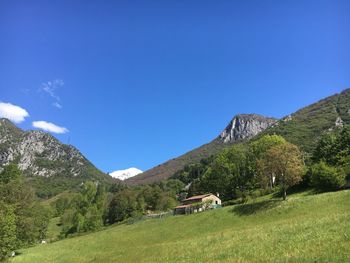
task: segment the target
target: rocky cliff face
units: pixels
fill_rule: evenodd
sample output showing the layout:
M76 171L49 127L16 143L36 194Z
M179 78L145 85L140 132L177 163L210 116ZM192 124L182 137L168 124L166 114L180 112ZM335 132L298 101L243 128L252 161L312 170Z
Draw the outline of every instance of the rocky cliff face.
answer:
M260 115L254 114L239 114L241 115L236 115L225 129L220 135L219 138L225 143L233 143L240 140L249 139L253 137L266 129L276 123L277 119L269 118Z
M25 175L36 176L50 177L58 175L73 177L80 176L86 177L90 174L98 175L102 173L93 166L77 149L70 145L65 145L59 142L59 141L49 134L41 131L23 131L6 119L0 119L0 166L15 162Z
M144 184L156 182L171 177L176 172L184 168L185 165L200 162L201 159L217 154L225 148L235 143L252 138L253 137L266 129L276 123L277 119L269 118L255 114L242 114L240 115L236 115L220 135L212 141L178 157L170 160L151 169L140 174L125 180L125 182L131 185Z

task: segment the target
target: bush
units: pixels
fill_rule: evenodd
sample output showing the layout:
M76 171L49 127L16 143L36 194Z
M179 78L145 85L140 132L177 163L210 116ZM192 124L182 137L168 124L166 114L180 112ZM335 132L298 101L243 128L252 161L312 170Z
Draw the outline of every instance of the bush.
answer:
M317 189L322 191L327 190L334 190L338 189L345 184L345 173L343 169L329 166L323 162L322 161L312 166L311 171L311 185Z

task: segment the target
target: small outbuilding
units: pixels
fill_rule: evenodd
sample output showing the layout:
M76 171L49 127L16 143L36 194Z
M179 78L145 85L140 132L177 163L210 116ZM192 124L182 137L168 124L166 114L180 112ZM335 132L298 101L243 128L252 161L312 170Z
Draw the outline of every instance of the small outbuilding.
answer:
M189 214L194 213L201 212L208 209L213 209L221 207L221 199L215 195L209 193L207 194L193 196L183 200L181 205L178 206L174 208L174 214Z

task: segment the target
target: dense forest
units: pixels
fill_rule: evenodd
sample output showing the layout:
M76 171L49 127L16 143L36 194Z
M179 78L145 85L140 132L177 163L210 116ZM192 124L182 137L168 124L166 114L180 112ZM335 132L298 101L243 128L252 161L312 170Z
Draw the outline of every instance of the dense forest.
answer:
M317 191L337 190L345 184L345 179L350 179L350 125L323 134L311 154L302 151L296 146L286 141L281 135L266 135L242 144L238 144L226 149L219 154L203 160L198 164L189 165L171 177L190 185L189 190L189 195L199 194L207 192L218 193L225 202L234 199L244 202L248 198L281 189L285 195L288 188L313 187Z

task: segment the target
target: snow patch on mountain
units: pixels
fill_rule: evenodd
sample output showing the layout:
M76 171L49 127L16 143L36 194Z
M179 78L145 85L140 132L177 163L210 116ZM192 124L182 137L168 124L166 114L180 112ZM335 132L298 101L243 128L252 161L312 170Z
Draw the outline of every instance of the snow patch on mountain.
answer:
M143 172L142 170L133 167L128 169L122 170L118 170L110 173L108 174L114 178L121 179L119 180L124 180L137 175Z

